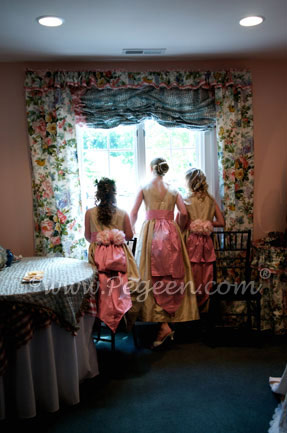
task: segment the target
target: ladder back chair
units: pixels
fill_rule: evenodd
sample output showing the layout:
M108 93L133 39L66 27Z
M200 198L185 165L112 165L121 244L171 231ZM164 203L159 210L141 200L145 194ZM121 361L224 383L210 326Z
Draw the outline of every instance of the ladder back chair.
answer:
M250 264L251 246L251 230L243 231L217 231L212 234L217 259L214 263L214 284L210 295L209 316L209 322L213 330L215 328L217 320L220 315L220 305L221 301L243 301L246 303L247 319L248 328L252 330L252 315L255 317L256 327L259 334L261 327L260 319L261 309L261 295L258 289L251 280L251 268ZM235 313L230 315L236 315Z
M111 343L111 350L115 352L115 334L112 330L108 330L110 331L110 338L107 336L102 336L102 329L108 329L108 327L102 322L98 319L96 319L95 324L94 330L95 332L94 340L96 343L100 341L105 342ZM137 242L137 238L135 237L132 239L127 241L126 243L131 250L133 255L135 255ZM123 319L125 320L125 316Z

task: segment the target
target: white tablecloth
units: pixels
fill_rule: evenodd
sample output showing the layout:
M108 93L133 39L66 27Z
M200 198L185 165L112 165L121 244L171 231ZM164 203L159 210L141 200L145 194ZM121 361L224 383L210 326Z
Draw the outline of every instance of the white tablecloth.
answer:
M96 376L98 372L96 349L91 336L92 329L95 318L86 314L79 322L80 328L76 337L53 322L49 327L35 331L33 337L28 343L17 350L15 362L9 362L8 371L0 380L0 418L4 420L9 399L9 409L13 406L13 414L21 418L35 417L38 408L51 412L58 411L61 402L73 405L79 403L79 384L82 380Z
M280 403L276 409L272 419L268 433L287 433L287 364L286 367L281 378L277 378L271 377L269 379L270 385L273 392L281 396L284 400Z

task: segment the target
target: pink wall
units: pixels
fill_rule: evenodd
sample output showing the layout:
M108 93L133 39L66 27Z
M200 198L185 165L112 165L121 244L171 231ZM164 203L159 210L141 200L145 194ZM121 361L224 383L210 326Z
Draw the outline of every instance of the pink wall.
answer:
M267 232L277 230L282 231L286 228L287 182L286 176L287 120L287 86L286 81L287 61L273 59L243 60L222 60L158 63L147 62L97 63L51 63L47 64L41 63L0 63L0 174L1 196L0 227L0 245L10 249L16 254L27 256L34 254L31 179L31 173L26 126L24 91L23 87L25 68L38 69L46 68L53 69L94 69L121 68L131 70L186 69L195 70L216 70L234 68L251 70L253 78L254 128L255 150L255 194L254 229L255 239L264 236Z
M29 159L25 112L25 105L23 83L23 68L18 65L12 65L0 64L0 174L1 196L0 227L0 243L3 247L11 249L16 254L21 254L25 256L33 255L34 248L33 235L32 201L31 184L31 172Z

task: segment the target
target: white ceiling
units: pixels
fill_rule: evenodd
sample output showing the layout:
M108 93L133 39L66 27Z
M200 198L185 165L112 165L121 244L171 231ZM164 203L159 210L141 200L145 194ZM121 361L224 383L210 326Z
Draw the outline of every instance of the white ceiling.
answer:
M122 60L128 57L121 52L126 48L166 48L165 54L158 56L133 56L128 59L188 59L263 56L286 56L287 34L287 0L0 0L0 62L19 61L77 61ZM65 19L64 25L57 28L48 28L40 26L35 20L41 15L56 15ZM252 28L241 27L238 22L243 16L257 14L265 17L263 24Z

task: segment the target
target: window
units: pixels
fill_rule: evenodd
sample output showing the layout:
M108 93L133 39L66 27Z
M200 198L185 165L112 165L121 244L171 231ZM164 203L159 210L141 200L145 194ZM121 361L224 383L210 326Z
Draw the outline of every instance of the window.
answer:
M189 167L199 167L206 173L210 192L216 196L217 180L216 176L217 170L217 156L215 136L214 132L207 132L182 128L167 128L160 125L155 121L148 119L137 125L122 125L112 129L95 129L82 126L77 126L78 149L83 203L84 209L94 206L94 180L105 176L115 179L117 186L117 203L120 208L130 211L138 190L148 179L150 175L150 160L160 156L166 158L170 166L170 169L164 179L173 185L184 195L186 192L184 174ZM143 208L137 224L137 230L143 217Z

